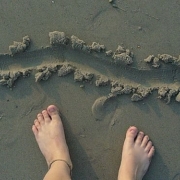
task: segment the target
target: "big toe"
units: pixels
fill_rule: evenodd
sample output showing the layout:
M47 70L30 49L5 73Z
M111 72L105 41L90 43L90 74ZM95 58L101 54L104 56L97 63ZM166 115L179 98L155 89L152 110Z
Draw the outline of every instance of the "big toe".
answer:
M124 139L130 143L134 143L135 137L137 136L138 130L135 126L132 126L127 130L126 135L126 139Z
M51 105L47 107L47 111L50 116L51 116L52 120L56 120L54 119L59 120L60 120L60 117L58 109L55 105Z

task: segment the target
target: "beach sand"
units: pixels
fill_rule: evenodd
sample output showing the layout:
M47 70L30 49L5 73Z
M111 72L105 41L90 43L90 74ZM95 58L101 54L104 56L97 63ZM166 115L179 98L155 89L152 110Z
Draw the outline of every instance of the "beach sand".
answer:
M179 178L180 168L180 137L180 106L179 102L180 80L179 58L180 36L179 2L175 0L145 1L123 1L115 0L111 3L105 0L91 1L86 0L36 1L25 2L21 0L12 1L2 0L0 8L0 54L0 85L0 161L0 179L19 180L42 179L47 170L47 165L38 147L31 129L34 120L37 114L51 104L57 105L60 110L71 155L74 166L72 180L105 180L116 179L121 157L121 150L128 126L134 125L149 135L154 144L156 151L148 172L144 178L146 180L170 180ZM49 36L49 32L64 32L68 41L52 41ZM148 63L144 61L150 55L154 55L152 62ZM73 44L75 35L81 40L79 44ZM119 45L124 48L123 52L116 50ZM29 36L30 42L23 40L24 36ZM13 41L22 42L17 44L13 46ZM164 54L168 54L169 59L165 59ZM98 43L103 46L99 49ZM66 71L69 66L71 71ZM112 50L113 54L108 50Z

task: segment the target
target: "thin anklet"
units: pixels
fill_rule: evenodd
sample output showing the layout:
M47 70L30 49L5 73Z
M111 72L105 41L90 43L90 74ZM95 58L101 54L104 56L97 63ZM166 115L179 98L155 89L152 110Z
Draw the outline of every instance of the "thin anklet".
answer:
M70 164L65 160L61 159L58 159L54 160L50 163L48 168L50 169L52 164L57 161L62 161L69 167L70 171L70 177L72 174L72 168Z

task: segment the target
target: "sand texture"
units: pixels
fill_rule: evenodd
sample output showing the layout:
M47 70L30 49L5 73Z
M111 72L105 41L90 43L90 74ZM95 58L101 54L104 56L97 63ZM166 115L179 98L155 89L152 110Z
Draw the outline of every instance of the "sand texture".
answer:
M47 165L37 146L31 127L37 114L50 104L56 104L60 109L67 139L74 166L72 180L116 180L121 157L121 152L126 130L130 125L134 125L149 135L155 146L156 152L149 170L144 179L149 180L177 180L180 176L180 162L178 158L180 154L180 52L180 25L180 4L177 0L144 1L94 0L90 1L86 0L36 1L25 2L21 0L14 1L2 0L0 8L0 40L0 130L0 179L19 180L42 179L47 170Z

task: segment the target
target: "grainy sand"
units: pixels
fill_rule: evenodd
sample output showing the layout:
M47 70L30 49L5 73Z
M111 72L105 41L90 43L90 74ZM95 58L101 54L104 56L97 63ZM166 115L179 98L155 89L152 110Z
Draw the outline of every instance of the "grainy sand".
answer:
M124 1L114 0L114 5L104 0L93 1L83 0L40 1L31 0L31 2L2 0L0 8L0 54L0 84L0 108L0 179L26 180L42 179L47 170L46 162L40 152L31 129L36 114L51 104L57 105L61 112L71 156L74 165L73 174L73 179L78 180L116 180L121 157L121 151L126 130L130 125L134 125L149 135L155 146L156 152L149 170L144 180L170 180L178 178L180 171L180 137L180 104L176 101L180 85L180 73L179 64L172 61L166 64L160 59L160 68L152 67L153 62L149 64L144 61L149 55L168 54L178 59L180 43L180 18L180 4L177 0L145 1L134 1L130 0ZM71 47L71 35L76 36L88 45L96 42L115 52L119 44L133 52L133 63L129 65L106 56L104 51L91 53ZM12 56L8 48L15 41L22 42L22 38L27 35L31 38L30 45L25 52L19 53ZM59 45L55 47L50 45L49 33L54 31L64 32L69 38L67 45ZM68 64L73 67L73 71L63 77L58 76L59 70L63 64ZM99 76L109 80L105 86L97 86ZM164 97L158 89L168 87ZM119 85L113 85L114 81L119 81ZM29 68L29 74L22 74ZM133 98L141 101L134 102ZM126 91L129 86L131 91Z

